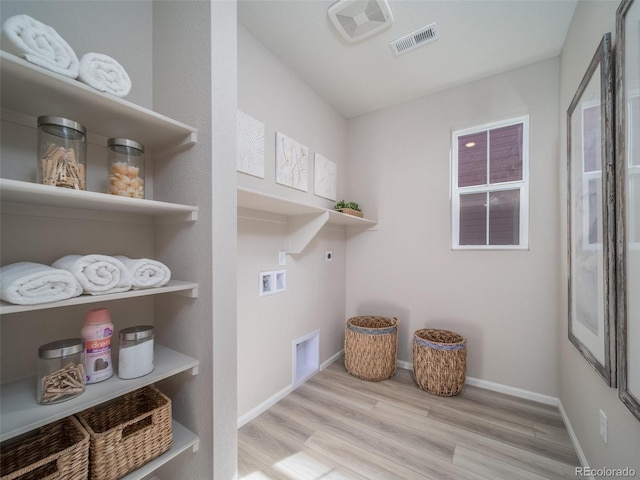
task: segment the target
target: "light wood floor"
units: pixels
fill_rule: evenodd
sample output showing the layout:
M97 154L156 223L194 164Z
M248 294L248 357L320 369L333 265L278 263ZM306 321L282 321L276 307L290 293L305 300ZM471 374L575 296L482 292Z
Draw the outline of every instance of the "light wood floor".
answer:
M571 479L579 462L557 408L466 385L460 395L453 397L432 396L416 387L410 371L399 369L391 379L381 382L369 382L356 379L347 373L342 362L338 360L238 431L239 477L245 480L276 479L324 480L351 479L422 479L445 480L488 479L492 480Z

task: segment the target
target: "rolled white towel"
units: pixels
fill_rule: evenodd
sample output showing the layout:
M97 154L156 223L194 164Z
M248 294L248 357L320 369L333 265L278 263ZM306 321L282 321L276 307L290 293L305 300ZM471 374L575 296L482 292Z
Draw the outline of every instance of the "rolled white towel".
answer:
M19 262L0 267L0 298L8 303L23 305L31 305L59 301L78 296L82 293L82 288L74 276L68 271L32 262Z
M132 279L126 266L119 260L111 256L96 254L88 255L67 255L55 261L52 266L56 268L60 268L71 272L75 278L79 281L84 292L93 295L116 293L130 290L132 286Z
M132 277L133 285L133 289L141 289L161 287L167 284L171 277L171 272L166 265L158 261L144 258L134 259L124 256L116 256L128 269Z
M79 72L79 63L78 58L73 50L65 40L52 28L25 14L11 16L4 23L2 29L2 49L37 65L65 76L76 79Z
M104 54L90 52L83 55L80 60L79 73L78 80L100 91L105 92L120 97L124 97L130 92L131 86L131 80L124 68L114 59Z

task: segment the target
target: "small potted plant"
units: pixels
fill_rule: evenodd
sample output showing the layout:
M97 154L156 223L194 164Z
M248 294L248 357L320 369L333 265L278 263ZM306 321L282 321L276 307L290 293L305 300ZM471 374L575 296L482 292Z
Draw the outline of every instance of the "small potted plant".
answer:
M335 205L334 210L347 214L359 217L363 217L363 215L357 202L349 202L342 200Z

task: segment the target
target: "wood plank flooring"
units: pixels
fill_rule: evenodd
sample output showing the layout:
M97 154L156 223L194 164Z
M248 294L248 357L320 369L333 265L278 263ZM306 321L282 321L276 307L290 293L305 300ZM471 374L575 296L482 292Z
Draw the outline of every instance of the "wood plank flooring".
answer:
M415 384L410 371L399 369L391 379L381 382L362 381L348 374L341 359L309 380L258 417L241 428L238 433L239 478L246 480L283 479L308 480L395 479L468 480L515 480L572 479L579 461L557 408L466 385L460 395L453 397L438 397L421 390Z

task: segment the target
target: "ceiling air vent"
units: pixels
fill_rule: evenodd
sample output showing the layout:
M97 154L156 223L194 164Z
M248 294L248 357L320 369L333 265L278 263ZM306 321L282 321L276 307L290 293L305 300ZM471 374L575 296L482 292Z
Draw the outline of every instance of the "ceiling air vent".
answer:
M348 41L352 43L363 39L391 26L393 20L393 16L389 4L387 0L339 0L328 8L328 15L339 33Z
M421 46L439 39L439 35L436 24L433 23L412 33L390 43L392 49L396 55L400 55Z

